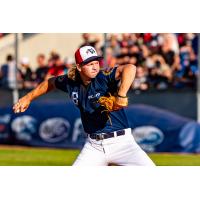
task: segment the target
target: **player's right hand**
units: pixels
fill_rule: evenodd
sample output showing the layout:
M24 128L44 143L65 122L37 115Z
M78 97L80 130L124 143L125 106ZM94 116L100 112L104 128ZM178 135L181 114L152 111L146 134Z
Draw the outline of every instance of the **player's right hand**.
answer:
M125 97L122 98L118 96L115 98L114 106L113 104L113 110L118 110L122 108L124 108L128 106L128 97L124 98Z
M13 110L16 114L17 113L25 112L28 108L31 102L31 101L27 95L25 96L18 100L18 101L15 105L14 103Z

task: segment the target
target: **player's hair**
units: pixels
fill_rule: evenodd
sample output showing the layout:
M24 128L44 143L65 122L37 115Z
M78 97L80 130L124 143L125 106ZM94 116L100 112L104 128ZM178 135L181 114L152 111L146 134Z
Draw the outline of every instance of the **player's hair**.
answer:
M79 77L79 73L77 69L76 65L75 65L71 67L68 72L68 78L74 81L77 81L78 80L80 76Z

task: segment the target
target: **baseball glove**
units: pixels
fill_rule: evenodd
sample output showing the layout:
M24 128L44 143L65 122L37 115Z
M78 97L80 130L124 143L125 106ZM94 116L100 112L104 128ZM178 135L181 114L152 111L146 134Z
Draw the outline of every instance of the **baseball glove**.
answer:
M123 99L117 96L118 97L112 96L110 93L108 97L107 96L103 96L99 98L98 102L100 105L105 107L105 111L111 112L117 110L121 109L122 108L127 106L128 104L128 98L123 98Z

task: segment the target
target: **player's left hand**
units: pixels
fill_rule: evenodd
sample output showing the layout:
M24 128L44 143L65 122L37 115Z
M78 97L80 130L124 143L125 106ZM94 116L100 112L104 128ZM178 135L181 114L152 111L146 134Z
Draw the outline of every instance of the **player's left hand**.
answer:
M127 107L128 103L128 98L120 97L117 96L117 97L110 95L109 97L103 96L99 98L98 103L100 103L101 106L104 106L106 110L110 112L118 110L124 107Z

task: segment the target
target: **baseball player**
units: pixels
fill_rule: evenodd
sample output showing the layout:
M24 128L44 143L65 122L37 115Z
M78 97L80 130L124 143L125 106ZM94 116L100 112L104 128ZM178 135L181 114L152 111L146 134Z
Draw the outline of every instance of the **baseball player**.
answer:
M128 104L127 93L134 79L136 71L136 67L130 64L124 65L120 65L109 72L100 71L99 61L103 58L98 56L96 50L91 46L82 46L75 53L76 66L71 69L68 73L69 74L56 77L53 77L43 82L32 91L22 98L13 106L14 112L24 112L29 106L32 101L38 97L56 88L57 88L69 94L75 105L79 108L85 133L87 134L87 140L80 154L73 165L76 166L96 166L113 165L111 164L122 166L126 165L141 166L154 166L154 164L144 151L140 148L133 138L124 109Z

